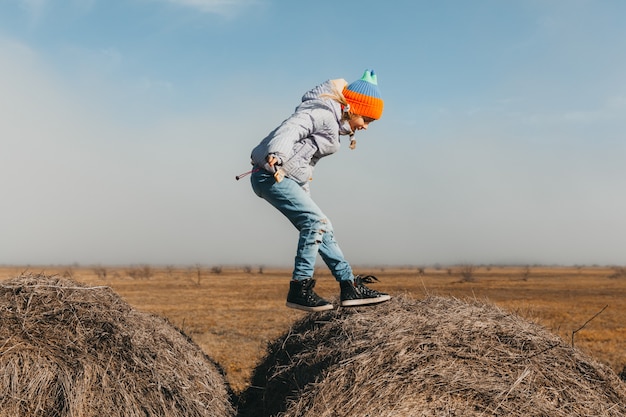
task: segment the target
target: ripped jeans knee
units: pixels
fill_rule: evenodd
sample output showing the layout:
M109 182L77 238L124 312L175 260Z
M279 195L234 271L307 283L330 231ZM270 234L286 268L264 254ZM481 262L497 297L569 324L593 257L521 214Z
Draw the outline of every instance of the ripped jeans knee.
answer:
M322 218L312 222L305 227L300 229L300 237L297 254L295 260L294 279L301 279L313 276L315 266L315 262L319 254L329 268L332 274L338 281L352 278L352 271L349 263L345 260L344 256L335 239L333 226L328 218Z

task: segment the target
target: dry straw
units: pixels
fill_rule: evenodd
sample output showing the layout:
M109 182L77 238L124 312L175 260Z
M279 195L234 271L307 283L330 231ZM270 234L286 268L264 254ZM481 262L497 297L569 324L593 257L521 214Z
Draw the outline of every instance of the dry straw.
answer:
M136 311L123 301L109 287L91 287L58 277L27 275L0 283L0 417L144 417L148 416L177 417L234 416L224 376L216 365L188 338L161 318Z
M421 301L401 296L379 306L344 309L308 315L293 326L291 330L269 346L266 358L256 369L251 387L242 395L240 416L279 416L285 417L400 416L522 416L527 417L626 416L626 392L624 383L607 367L600 364L540 326L485 302L430 296Z

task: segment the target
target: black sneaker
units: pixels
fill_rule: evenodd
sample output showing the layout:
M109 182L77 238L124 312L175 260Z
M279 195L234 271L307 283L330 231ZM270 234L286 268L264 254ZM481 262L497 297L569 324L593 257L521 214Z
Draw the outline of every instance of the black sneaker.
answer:
M365 286L364 282L369 284L379 280L375 277L371 275L363 277L357 275L354 281L340 281L341 295L340 294L341 306L356 306L380 303L391 299L390 295L373 290Z
M290 288L288 293L286 306L292 308L313 312L325 311L333 309L334 307L331 303L318 296L314 291L315 281L312 277L307 279L297 281L293 279L290 283Z

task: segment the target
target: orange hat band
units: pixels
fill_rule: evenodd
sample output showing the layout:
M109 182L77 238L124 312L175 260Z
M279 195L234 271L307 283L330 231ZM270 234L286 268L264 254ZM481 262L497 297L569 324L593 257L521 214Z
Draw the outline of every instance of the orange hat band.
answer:
M350 112L362 116L378 120L382 116L384 105L383 99L363 94L347 89L344 89L343 93L346 100L350 106Z

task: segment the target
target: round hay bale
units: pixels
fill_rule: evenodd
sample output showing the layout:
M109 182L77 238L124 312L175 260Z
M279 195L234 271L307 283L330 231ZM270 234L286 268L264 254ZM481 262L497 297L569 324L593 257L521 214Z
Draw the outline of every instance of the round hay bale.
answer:
M27 275L0 283L0 417L151 417L180 417L234 416L230 393L221 370L187 337L163 319L134 310L108 287L91 287L63 278L38 275Z
M626 388L611 369L598 363L542 327L487 303L432 296L420 301L402 295L378 306L344 309L307 315L268 348L267 356L254 373L251 386L241 398L240 416L326 417L359 416L522 416L527 417L626 416Z

